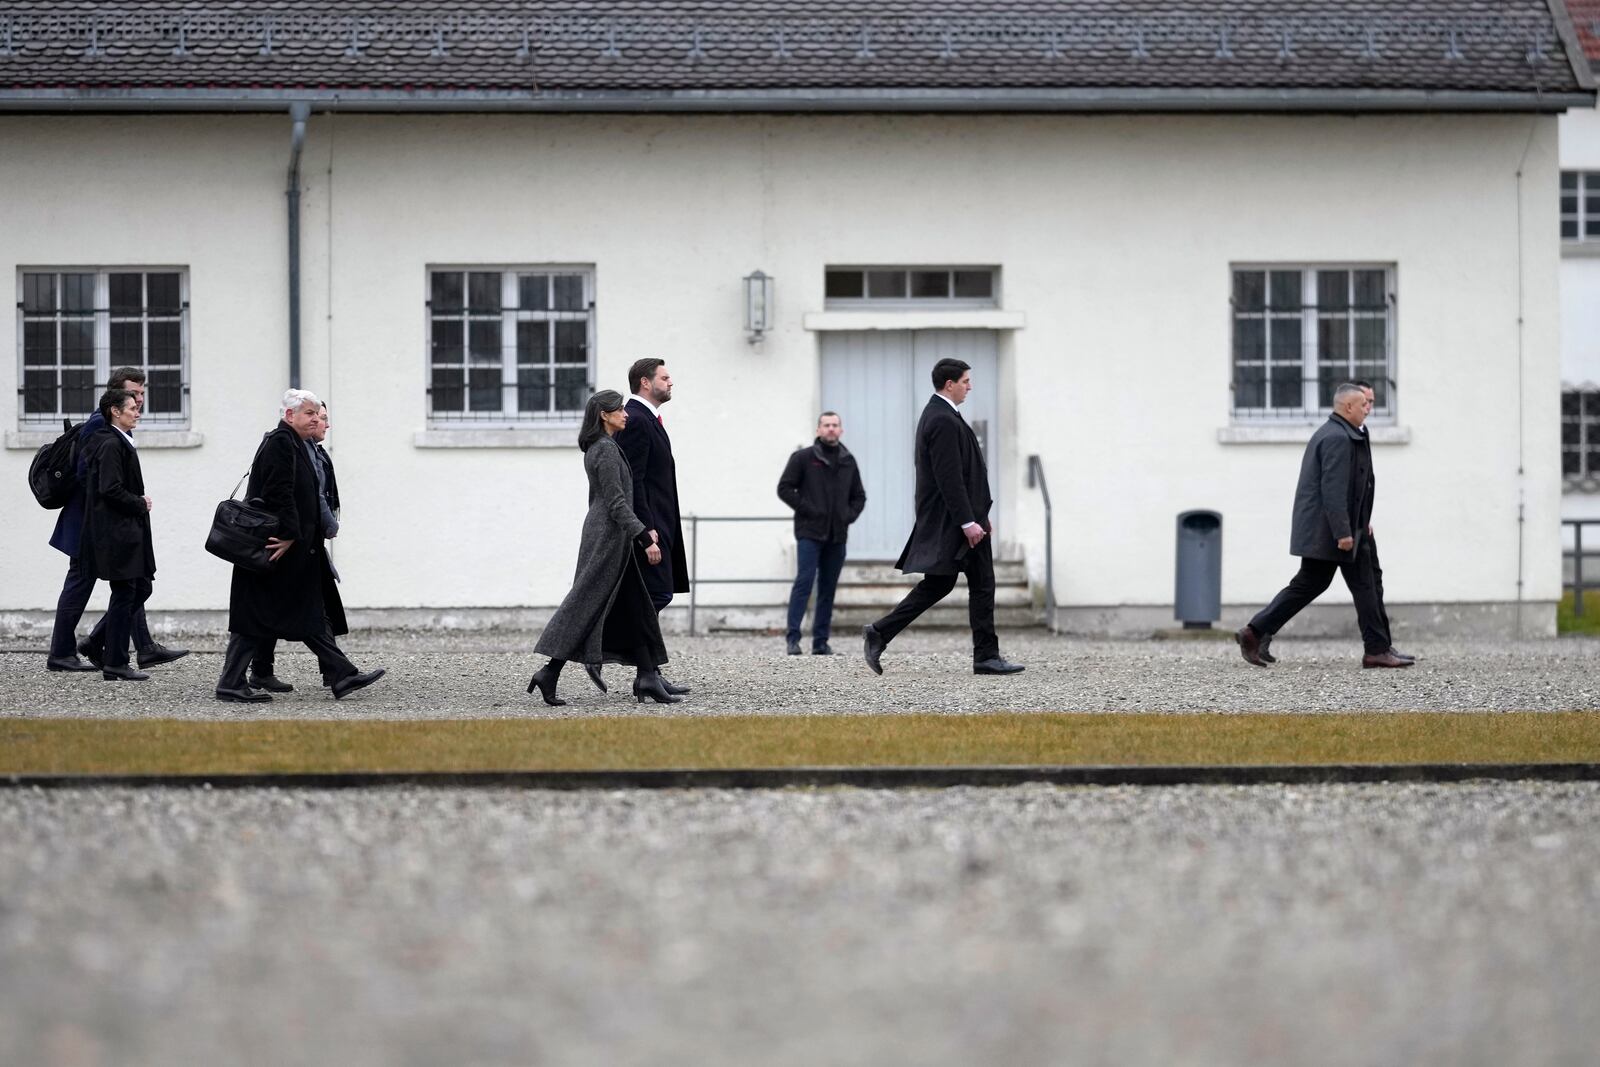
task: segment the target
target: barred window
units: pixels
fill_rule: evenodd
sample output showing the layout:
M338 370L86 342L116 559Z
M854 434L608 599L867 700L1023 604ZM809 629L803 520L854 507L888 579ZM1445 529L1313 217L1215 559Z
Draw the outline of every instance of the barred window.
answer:
M183 268L23 269L18 275L19 383L19 423L24 426L59 425L63 417L78 421L94 412L112 367L135 366L147 375L143 425L185 429L189 422L189 312L187 271Z
M1600 491L1600 387L1563 388L1561 401L1562 473L1567 488L1585 491Z
M1313 418L1331 412L1334 391L1340 382L1359 379L1372 383L1375 396L1373 417L1393 417L1395 381L1393 268L1377 266L1341 267L1266 266L1233 268L1232 315L1233 321L1232 372L1233 414L1238 420Z
M526 423L544 421L569 423L580 417L594 382L594 300L591 268L433 268L429 274L429 419L437 425Z
M825 270L825 298L827 306L837 308L886 305L992 307L996 305L997 267L848 267L834 266Z
M1561 239L1571 242L1600 241L1600 172L1563 171L1560 176L1560 217Z

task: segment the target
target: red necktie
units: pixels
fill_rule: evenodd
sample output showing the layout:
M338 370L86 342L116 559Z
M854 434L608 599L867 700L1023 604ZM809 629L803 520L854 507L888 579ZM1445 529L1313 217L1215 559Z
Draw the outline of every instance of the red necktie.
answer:
M657 417L658 425L661 425L664 429L664 420L659 414Z

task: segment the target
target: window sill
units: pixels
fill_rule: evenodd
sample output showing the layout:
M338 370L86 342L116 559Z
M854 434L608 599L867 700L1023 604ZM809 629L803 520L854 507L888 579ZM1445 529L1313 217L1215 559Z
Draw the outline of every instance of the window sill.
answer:
M420 449L505 449L576 448L579 425L574 423L569 425L511 428L491 428L429 429L417 431L413 437L413 446Z
M1289 424L1237 424L1221 428L1217 431L1219 444L1232 445L1306 443L1326 420L1313 423ZM1372 444L1402 445L1411 443L1411 431L1408 426L1369 426L1369 437Z
M135 439L139 449L186 449L200 447L204 442L204 435L198 432L177 430L135 430ZM6 431L4 446L6 450L35 450L44 445L54 442L61 434L61 429L48 430Z
M813 332L844 331L949 329L983 329L1000 330L1021 329L1025 327L1025 314L1019 311L985 310L875 310L806 312L802 317L803 328Z
M1583 241L1578 241L1570 239L1564 239L1561 244L1561 254L1563 258L1600 258L1600 239L1591 239Z

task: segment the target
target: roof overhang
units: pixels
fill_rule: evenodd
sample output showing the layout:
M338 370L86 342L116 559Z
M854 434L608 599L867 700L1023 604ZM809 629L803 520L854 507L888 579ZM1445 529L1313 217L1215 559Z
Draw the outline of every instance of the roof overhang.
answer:
M1567 92L1351 89L1038 88L960 89L888 88L520 91L516 90L421 89L40 88L0 90L0 113L102 112L274 112L301 101L320 111L381 112L757 113L971 113L975 112L1090 113L1477 112L1554 113L1596 106L1596 91Z

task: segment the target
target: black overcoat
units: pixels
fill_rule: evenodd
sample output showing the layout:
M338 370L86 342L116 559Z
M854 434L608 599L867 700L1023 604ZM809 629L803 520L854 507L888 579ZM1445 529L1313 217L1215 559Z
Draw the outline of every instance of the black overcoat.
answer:
M632 398L625 404L629 418L626 426L614 438L631 468L634 512L646 528L658 531L663 558L660 565L649 567L645 572L646 585L653 592L685 593L689 591L689 576L681 525L675 466L670 440L664 428L646 406Z
M848 528L860 515L866 502L866 495L855 457L841 444L828 449L819 438L810 447L796 450L789 459L777 487L778 497L794 510L794 533L796 538L839 544L848 542Z
M976 521L989 531L988 514L993 502L984 457L975 434L950 403L936 394L930 398L917 426L915 448L915 526L896 565L904 573L957 574L969 548L962 526Z
M317 483L311 453L287 422L282 422L262 440L251 466L246 497L279 517L279 537L292 538L295 544L265 573L256 573L235 566L230 590L229 631L247 636L300 640L321 635L333 617L342 625L343 615L325 552Z
M1294 502L1291 538L1291 555L1337 562L1352 560L1370 523L1376 484L1368 439L1361 431L1335 414L1312 435L1303 456ZM1347 535L1355 539L1350 552L1339 551L1336 542Z
M110 581L153 578L156 569L148 507L144 500L145 489L137 450L113 427L105 424L87 440L84 484L84 525L79 552L86 573L97 579Z

